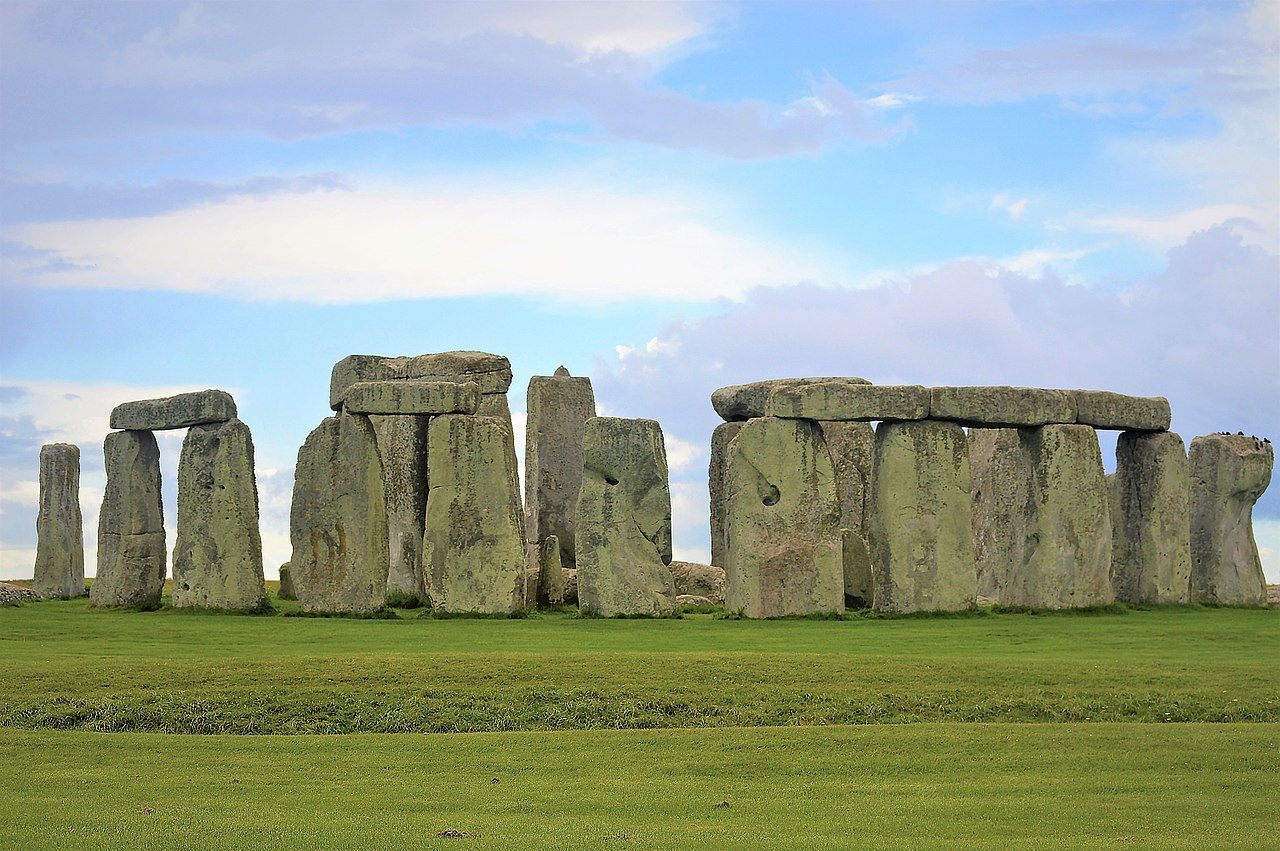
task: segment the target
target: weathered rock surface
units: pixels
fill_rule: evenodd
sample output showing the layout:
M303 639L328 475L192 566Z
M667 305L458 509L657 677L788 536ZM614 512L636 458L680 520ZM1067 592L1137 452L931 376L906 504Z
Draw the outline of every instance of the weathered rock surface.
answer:
M976 427L1033 427L1048 424L1070 424L1076 421L1075 398L1070 391L1031 388L996 386L966 386L962 387L935 387L930 390L929 415L931 419L949 421Z
M110 415L110 425L112 429L153 431L183 428L201 424L222 422L237 418L236 404L230 394L222 390L210 389L156 399L127 402L117 406Z
M766 404L771 393L777 388L817 383L854 384L870 384L867 380L856 377L807 377L764 380L747 384L722 387L713 392L711 400L714 409L725 421L742 421L766 415Z
M551 607L563 605L565 593L564 584L564 572L561 561L561 547L556 536L552 535L544 539L538 547L538 570L536 578L536 602L539 607Z
M630 614L671 615L674 611L676 594L670 568L672 539L671 508L665 445L660 425L654 420L595 417L587 421L583 440L584 469L577 510L577 571L579 606L603 615Z
M516 611L525 605L523 512L520 497L511 425L498 418L451 414L433 418L429 429L430 487L426 507L423 564L427 590L434 607L442 611L496 613Z
M1266 604L1265 580L1252 528L1252 507L1269 485L1274 462L1274 454L1271 442L1241 435L1215 434L1194 438L1190 450L1191 494L1191 567L1190 596L1193 602L1229 605L1261 606Z
M725 598L725 572L722 567L673 560L669 565L673 578L676 596L689 595L707 598L712 604L723 605Z
M725 477L726 507L726 609L754 618L844 611L844 572L839 529L840 513L831 458L818 424L807 420L758 418L747 421L729 446Z
M828 421L920 420L929 417L930 405L929 389L919 386L896 386L827 382L777 387L771 392L765 407L768 416Z
M1137 397L1106 391L1077 390L1071 391L1077 408L1076 423L1090 425L1099 429L1137 431L1168 431L1171 421L1171 410L1168 400L1163 397Z
M424 525L429 478L428 432L430 417L414 415L370 415L370 420L375 431L384 484L384 500L387 518L389 567L387 579L387 594L398 596L402 600L426 600L422 552Z
M572 567L576 564L575 525L577 503L583 468L583 441L586 421L595 415L595 400L590 378L570 376L562 366L554 376L533 376L528 384L525 459L525 484L526 532L530 544L539 545L553 535L559 541L561 565Z
M867 422L836 422L826 421L819 424L833 464L836 491L841 513L841 543L846 576L845 581L846 607L861 607L869 604L871 597L869 552L866 541L866 523L867 497L870 486L874 439L874 429Z
M11 605L17 605L27 602L34 602L41 599L41 595L35 590L24 585L8 582L0 582L0 606Z
M721 423L714 429L711 440L708 474L711 563L718 566L724 566L727 554L725 530L727 493L725 487L725 476L727 461L727 450L733 438L738 434L744 423L739 421Z
M1000 601L1012 573L1025 563L1033 519L1031 513L1032 470L1028 453L1022 444L1019 430L1011 428L971 429L968 434L971 474L972 532L979 596Z
M43 597L71 598L85 595L82 511L79 502L80 451L77 445L61 443L43 445L40 451L39 502L37 521L37 549L34 570L36 591Z
M159 606L166 573L167 559L161 497L161 480L158 445L151 431L121 431L109 434L104 441L106 484L99 518L97 572L89 593L92 603L97 606L152 608Z
M326 419L310 434L298 453L291 513L291 535L293 550L289 571L302 608L306 612L365 613L381 610L385 604L389 559L383 476L374 429L367 415L344 414Z
M676 595L676 607L681 610L692 608L710 607L723 604L715 601L708 597L699 595L682 595Z
M577 568L562 568L564 587L564 604L568 606L578 606Z
M285 563L279 567L279 583L277 597L282 600L297 600L297 594L292 580L291 571L289 563Z
M965 431L957 424L929 420L913 422L883 422L876 427L868 534L874 582L874 608L879 611L902 612L969 609L975 606L977 582L971 535L970 500L970 466Z
M411 380L358 382L347 388L341 405L347 412L383 415L433 415L451 413L475 413L479 400L478 386L473 382L460 383L443 381Z
M1133 603L1188 603L1191 564L1190 545L1190 471L1188 458L1182 439L1175 433L1126 431L1120 435L1116 449L1117 471L1110 483L1113 536L1112 559L1112 580L1116 599Z
M844 599L846 609L857 608L871 608L874 602L874 572L871 564L869 548L864 534L843 527L840 531L844 584Z
M461 383L474 382L481 394L506 394L513 377L507 357L488 353L467 351L456 351L407 357L386 357L374 355L351 355L338 362L334 367L331 376L330 405L335 411L339 409L348 388L357 382L400 380L444 381Z

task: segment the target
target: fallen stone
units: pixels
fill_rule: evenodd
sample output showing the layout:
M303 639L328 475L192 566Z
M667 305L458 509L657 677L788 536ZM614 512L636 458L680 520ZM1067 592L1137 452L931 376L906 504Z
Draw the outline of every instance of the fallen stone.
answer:
M1191 566L1190 595L1192 602L1225 605L1260 606L1266 603L1265 579L1252 529L1253 505L1270 484L1275 454L1271 442L1243 435L1215 434L1194 438L1190 450L1191 497Z
M664 440L660 425L654 420L595 417L587 421L583 441L584 469L577 510L577 557L579 606L605 616L628 614L671 615L675 608L675 587L670 569L672 530L670 494Z
M725 539L725 529L727 493L725 489L725 476L728 446L743 426L743 422L736 421L722 423L715 428L712 434L708 470L711 563L718 566L725 565L727 550Z
M292 579L289 563L285 563L279 567L279 581L277 597L282 600L296 600L297 596Z
M931 419L949 421L975 427L1032 427L1049 424L1070 424L1076 421L1075 397L1068 391L1030 388L995 386L966 386L962 387L935 387L930 390L929 415Z
M1033 521L1030 510L1033 473L1026 448L1022 445L1019 430L1010 428L981 428L968 431L968 441L971 473L972 529L973 547L978 579L977 592L980 597L1000 600L1014 570L1025 563Z
M539 556L536 595L537 605L541 607L553 607L563 605L565 596L564 575L561 560L562 549L556 535L550 535L539 544Z
M349 412L382 415L434 415L450 413L475 413L479 400L478 386L473 382L459 383L442 381L401 380L356 382L347 389L342 402L343 409Z
M1091 425L1099 429L1137 431L1168 431L1171 421L1171 410L1168 400L1162 397L1136 397L1105 391L1071 390L1077 408L1076 423Z
M1112 580L1116 599L1131 603L1188 603L1191 564L1190 545L1190 471L1188 458L1182 439L1175 433L1126 431L1119 436L1116 452L1117 470L1110 484L1113 537L1112 558Z
M474 382L481 394L506 394L513 377L507 357L482 352L456 351L408 357L385 357L373 355L351 355L336 363L331 374L330 405L333 410L339 410L348 388L357 382L399 380L449 381L460 383Z
M590 378L570 376L562 366L554 376L533 376L528 384L525 456L525 487L526 531L531 545L539 546L553 535L560 544L559 559L562 565L571 567L576 564L576 510L583 469L583 441L586 421L595 415L595 400Z
M771 393L777 388L817 383L856 384L870 384L865 379L854 377L808 377L765 380L747 384L722 387L713 392L711 400L714 409L725 421L742 421L766 415L766 404Z
M424 525L429 478L428 433L430 417L416 415L371 415L370 420L375 431L384 484L384 500L387 518L389 567L387 579L387 592L401 605L426 599L422 552Z
M252 439L248 427L237 418L224 423L193 426L186 433L178 468L178 501L177 534L173 557L172 605L176 608L201 608L256 611L265 603L265 590Z
M0 606L11 605L17 605L27 602L35 602L41 599L41 595L33 589L19 584L8 582L0 582Z
M37 520L37 547L34 571L36 591L43 597L70 598L86 595L84 576L83 525L79 496L80 451L77 445L61 443L43 445L40 451L39 504Z
M110 415L110 427L114 429L131 430L166 430L184 428L196 425L228 421L237 417L236 405L230 393L220 390L210 389L156 399L127 402L117 406Z
M884 420L919 420L929 417L929 390L919 386L898 386L840 383L830 382L778 387L769 396L766 405L767 416L828 421L865 422Z
M725 573L722 567L679 561L672 561L669 566L673 577L674 587L677 596L688 595L703 597L718 605L723 605L725 598Z
M158 445L151 431L121 431L108 434L104 442L106 483L99 521L96 577L89 590L93 605L104 607L155 608L159 606L167 569L167 557L161 497L161 480Z
M676 605L677 609L682 610L693 608L702 608L722 605L705 596L697 595L676 595Z

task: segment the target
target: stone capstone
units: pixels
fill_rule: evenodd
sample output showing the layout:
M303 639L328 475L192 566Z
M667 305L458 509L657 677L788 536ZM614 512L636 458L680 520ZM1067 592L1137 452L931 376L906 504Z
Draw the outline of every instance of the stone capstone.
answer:
M929 415L931 419L949 421L976 427L1031 427L1049 424L1070 424L1076 421L1075 398L1070 391L1016 387L994 386L965 386L961 387L935 387L930 390Z
M279 567L279 581L277 597L282 600L296 600L297 596L292 579L290 567L289 563L285 563Z
M1190 598L1192 602L1225 605L1260 606L1266 604L1265 579L1252 529L1252 507L1269 485L1275 459L1271 442L1238 434L1215 434L1194 438L1190 450L1191 500L1191 560Z
M707 599L711 604L723 605L725 598L725 572L721 567L680 561L672 561L670 567L677 596L695 596Z
M528 384L525 456L525 486L526 532L530 544L537 546L553 535L559 541L561 565L571 567L576 563L575 530L576 509L583 468L583 439L587 420L595 416L595 400L590 378L570 376L562 366L554 376L533 376Z
M397 602L426 599L422 558L425 513L429 479L428 432L430 417L416 415L371 415L369 419L374 429L384 482L384 500L387 518L389 567L387 579L388 594L401 598Z
M401 380L358 382L348 387L343 398L342 408L348 412L384 415L431 415L451 413L475 413L479 400L478 385L473 382L458 383L445 381Z
M480 394L506 394L513 377L507 357L488 353L467 351L457 351L407 357L386 357L374 355L351 355L336 363L331 374L330 405L333 410L339 410L349 387L359 382L411 380L440 381L460 383L474 382Z
M930 392L922 386L899 386L858 384L843 382L818 382L799 385L780 386L771 392L766 403L766 411L769 416L827 421L853 421L864 422L884 420L918 420L927 418L930 413Z
M153 431L184 428L202 424L222 422L237 418L236 404L230 394L222 390L210 389L156 399L127 402L117 406L110 415L110 425L112 429Z
M778 388L816 383L849 384L870 384L865 379L854 377L812 377L800 378L772 379L745 384L722 387L713 392L711 402L717 414L727 421L742 421L766 415L766 407L770 394Z
M108 434L104 442L106 483L99 521L96 577L89 591L93 605L107 607L155 608L159 606L166 574L167 562L161 493L159 450L153 433L149 431L121 431Z
M78 445L55 443L45 445L40 449L39 490L39 505L37 519L37 549L34 570L36 591L43 597L71 598L85 596L83 534L83 523L79 499L80 453Z
M1107 391L1076 390L1071 392L1076 404L1076 422L1100 429L1132 431L1168 431L1171 421L1171 409L1168 400L1162 397L1135 397Z
M1113 540L1112 553L1112 581L1116 599L1131 603L1188 603L1191 565L1190 542L1190 466L1182 439L1175 433L1126 431L1119 436L1116 452L1116 472L1110 483Z
M727 450L730 443L744 425L741 421L720 423L712 432L708 470L711 563L718 566L724 566L726 557L725 528L727 494L724 482L727 460Z

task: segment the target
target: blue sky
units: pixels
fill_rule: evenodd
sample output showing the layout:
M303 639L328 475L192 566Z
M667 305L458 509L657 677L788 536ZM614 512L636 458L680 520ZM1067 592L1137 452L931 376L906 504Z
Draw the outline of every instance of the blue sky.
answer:
M232 389L256 438L267 571L288 558L287 518L296 448L325 414L329 367L347 353L411 354L468 347L508 354L516 371L511 407L521 416L526 379L563 365L594 380L602 413L659 418L669 441L678 558L706 559L705 449L716 420L707 397L719 385L783 375L855 374L883 383L1002 383L1099 388L1169 396L1184 439L1219 429L1280 436L1280 3L989 3L982 2L825 4L3 3L0 15L0 575L29 575L33 558L38 445L55 439L80 443L89 565L103 480L100 445L116 402L211 386ZM1260 502L1255 525L1271 581L1280 581L1280 487ZM163 439L170 524L180 434Z

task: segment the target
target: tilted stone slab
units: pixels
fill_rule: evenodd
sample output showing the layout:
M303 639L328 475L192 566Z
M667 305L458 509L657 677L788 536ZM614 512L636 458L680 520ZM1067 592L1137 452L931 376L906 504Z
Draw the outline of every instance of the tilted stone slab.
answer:
M1050 424L1069 424L1077 422L1075 399L1071 392L1062 390L997 386L965 386L961 387L935 387L930 390L929 415L931 419L949 421L975 427L1032 427Z
M930 413L930 395L928 389L920 386L878 385L826 382L778 387L771 392L765 407L768 416L826 421L849 421L864 422L888 420L918 420L927 418Z
M727 549L725 539L725 531L727 492L725 486L725 476L728 446L744 425L741 421L720 423L712 433L708 467L708 474L711 564L723 567L726 562Z
M425 513L429 480L428 430L430 417L417 415L370 415L370 419L375 431L383 475L388 534L389 569L387 580L387 594L397 596L400 603L426 600L422 552Z
M184 428L201 424L223 422L236 418L237 408L232 396L223 390L209 389L156 399L127 402L115 407L110 416L110 425L112 429L133 430L166 430Z
M1167 431L1171 423L1171 409L1168 400L1163 397L1136 397L1107 391L1085 390L1073 390L1072 394L1076 404L1076 422L1092 426L1097 429L1139 431Z
M870 384L866 379L855 377L804 377L796 378L772 379L745 384L722 387L713 392L711 399L714 410L726 421L742 421L766 415L766 404L771 393L777 388L817 383L856 384Z
M1243 435L1215 434L1194 438L1190 449L1191 489L1191 567L1190 595L1192 602L1228 605L1259 606L1266 604L1266 582L1252 528L1253 505L1269 485L1274 463L1274 452L1271 442Z
M418 380L380 381L357 382L348 388L343 398L343 409L349 412L379 415L433 415L451 413L475 413L479 400L478 385L473 382L458 383L454 382Z
M968 434L971 475L972 531L979 596L1000 601L1009 582L1011 574L1026 561L1031 519L1030 512L1033 470L1018 429L1009 428L971 429Z
M35 563L35 589L43 597L71 598L85 596L83 533L83 519L79 500L80 452L78 445L55 443L42 446L39 456L39 504L37 520L37 547Z
M99 520L96 578L89 590L93 605L108 607L155 608L159 606L166 574L167 562L161 493L161 479L158 445L151 431L121 431L108 434L104 442L106 483Z
M265 588L257 490L254 469L254 448L249 428L237 418L223 423L192 426L185 437L178 468L177 536L173 556L173 580L172 605L176 608L201 608L235 610L259 610L265 603Z
M1190 472L1189 461L1182 439L1172 431L1150 433L1127 431L1118 436L1116 473L1110 479L1113 538L1112 557L1112 580L1116 599L1131 603L1188 603L1191 564L1190 545Z
M675 587L669 564L672 558L672 525L667 463L662 429L655 420L595 417L587 421L583 441L584 470L577 509L577 574L579 606L603 615L629 614L670 615L675 611Z
M553 376L533 376L528 384L525 457L525 491L526 531L530 545L539 545L551 536L556 537L560 550L560 563L571 568L576 565L576 510L583 469L583 440L587 420L596 415L593 389L589 378L571 376L562 366Z
M506 394L512 380L511 365L506 357L489 353L469 351L455 351L407 357L386 357L374 355L351 355L336 363L331 373L330 405L333 410L339 410L348 388L357 382L404 380L448 381L460 383L474 382L481 394Z

